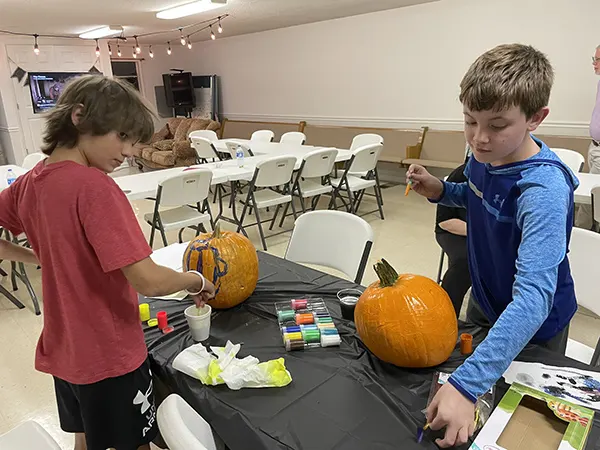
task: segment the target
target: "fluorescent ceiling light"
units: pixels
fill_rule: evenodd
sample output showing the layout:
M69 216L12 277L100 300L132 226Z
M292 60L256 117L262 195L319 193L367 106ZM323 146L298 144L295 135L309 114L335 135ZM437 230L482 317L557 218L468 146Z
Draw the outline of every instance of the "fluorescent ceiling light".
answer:
M80 38L87 39L97 39L112 36L119 35L123 32L123 28L118 26L104 26L104 27L88 31L79 35Z
M161 11L156 14L156 17L160 19L175 19L208 11L225 6L228 0L201 0L171 8Z

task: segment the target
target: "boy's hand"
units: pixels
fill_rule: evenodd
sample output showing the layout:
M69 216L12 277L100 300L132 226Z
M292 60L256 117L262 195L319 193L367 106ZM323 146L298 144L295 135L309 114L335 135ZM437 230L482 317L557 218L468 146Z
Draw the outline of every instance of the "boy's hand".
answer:
M427 410L427 420L430 424L431 430L439 430L446 427L446 430L444 439L437 439L436 443L439 447L444 448L465 444L474 431L475 409L475 405L455 388L450 383L446 383L440 388Z
M214 284L209 280L205 278L204 281L204 287L201 293L193 296L192 297L197 307L203 307L210 299L214 298L216 291ZM187 290L196 292L202 289L202 281L200 277L195 274L190 274L195 276L195 286Z
M412 164L409 168L406 175L407 183L411 183L411 189L421 195L433 200L439 200L443 193L443 183L437 178L428 173L426 169L419 165Z

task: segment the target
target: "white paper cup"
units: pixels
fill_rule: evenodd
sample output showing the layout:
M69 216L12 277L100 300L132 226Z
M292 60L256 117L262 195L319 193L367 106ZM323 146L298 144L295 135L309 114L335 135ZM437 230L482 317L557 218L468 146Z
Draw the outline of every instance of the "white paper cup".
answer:
M210 325L212 308L207 304L202 308L197 308L194 304L185 310L185 316L194 341L199 342L206 340L210 334Z

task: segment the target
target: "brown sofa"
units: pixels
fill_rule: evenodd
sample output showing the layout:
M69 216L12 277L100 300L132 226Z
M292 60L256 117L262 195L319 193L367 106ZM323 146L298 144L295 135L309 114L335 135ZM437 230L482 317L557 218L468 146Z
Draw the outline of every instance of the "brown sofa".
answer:
M194 150L191 146L188 136L192 131L203 130L212 130L218 132L220 129L220 123L209 119L204 119L194 118L190 119L184 118L174 118L168 120L167 124L152 136L150 143L136 145L135 160L141 170L147 169L151 170L192 165L196 163L196 155Z

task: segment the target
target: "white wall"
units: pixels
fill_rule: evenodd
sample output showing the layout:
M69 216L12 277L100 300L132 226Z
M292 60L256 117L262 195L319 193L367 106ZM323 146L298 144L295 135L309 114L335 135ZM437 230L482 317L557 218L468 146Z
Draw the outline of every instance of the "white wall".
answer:
M426 124L436 128L462 129L462 110L457 98L460 80L469 66L480 53L500 43L519 42L533 45L548 54L556 70L556 81L550 104L552 112L544 128L544 133L586 135L595 96L597 79L593 74L590 58L600 41L597 29L600 16L600 2L595 0L442 0L438 2L354 17L229 38L223 38L194 45L193 51L173 44L173 55L169 58L161 47L155 47L156 57L150 66L146 83L162 84L159 75L172 67L186 68L196 74L218 74L221 78L224 115L231 118L298 120L303 119L320 123L417 128Z
M87 72L94 64L102 72L108 75L112 74L106 43L101 43L101 55L98 59L95 55L95 42L71 39L39 39L40 54L36 56L33 52L33 38L0 36L0 143L9 162L19 164L27 154L40 151L41 139L44 123L42 115L33 113L29 88L10 76L18 66L29 72L39 71L44 72Z

